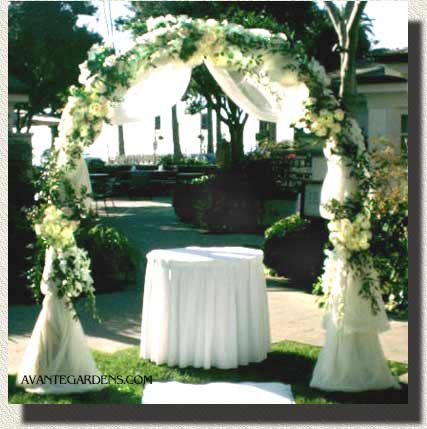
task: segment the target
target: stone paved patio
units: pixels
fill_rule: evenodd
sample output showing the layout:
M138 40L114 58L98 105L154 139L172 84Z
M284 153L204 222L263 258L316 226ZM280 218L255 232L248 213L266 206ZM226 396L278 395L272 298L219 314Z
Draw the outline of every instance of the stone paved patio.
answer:
M263 241L261 236L242 234L210 234L205 231L192 228L180 222L176 217L168 198L138 201L115 201L115 208L108 209L109 215L106 222L122 229L139 248L143 254L155 248L185 247L189 245L210 246L241 246L260 247ZM139 278L136 287L122 292L97 296L97 305L103 324L96 323L78 308L90 348L110 352L139 344L139 339L142 303L142 290L145 261L142 257ZM280 282L268 281L268 296L272 337L273 342L286 339L309 344L321 346L324 340L324 332L321 325L323 312L317 305L313 296L303 292L281 286ZM39 311L39 306L10 306L9 311L9 340L8 373L15 373L18 367ZM391 321L391 330L381 335L381 340L386 358L400 362L408 362L408 323L401 321Z

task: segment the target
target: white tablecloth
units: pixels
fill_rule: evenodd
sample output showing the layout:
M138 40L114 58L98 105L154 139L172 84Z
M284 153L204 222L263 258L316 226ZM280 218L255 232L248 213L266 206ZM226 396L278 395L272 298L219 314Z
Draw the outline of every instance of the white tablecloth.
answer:
M141 337L141 356L159 364L165 363L170 366L205 368L215 367L225 369L264 360L271 346L266 286L263 268L263 251L239 247L200 248L196 247L188 247L184 249L154 250L147 254L148 261L145 280Z

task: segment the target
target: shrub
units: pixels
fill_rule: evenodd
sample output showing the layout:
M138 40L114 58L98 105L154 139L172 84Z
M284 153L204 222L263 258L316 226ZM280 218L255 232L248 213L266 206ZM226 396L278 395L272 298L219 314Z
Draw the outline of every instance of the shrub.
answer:
M9 304L25 304L33 302L33 298L28 287L28 280L25 274L32 268L32 256L34 252L34 247L36 242L36 238L30 222L27 218L24 210L19 208L13 204L9 204L8 211L8 237L9 241L8 250L8 298Z
M370 202L371 208L372 237L371 246L375 266L378 272L380 281L387 310L401 316L406 315L408 307L408 199L407 160L405 154L397 155L392 147L388 146L384 149L376 151L372 154L371 171L373 190Z
M216 175L195 179L190 183L178 184L175 189L173 202L177 215L181 220L189 222L198 227L202 227L214 232L254 232L258 230L258 221L260 214L260 202L251 184L245 174L240 171L223 171Z
M93 276L95 288L97 293L110 292L122 289L136 281L136 275L138 267L138 252L125 235L118 229L98 223L94 225L93 221L89 221L86 225L82 225L79 229L76 236L77 242L80 246L87 250L91 261L92 276Z
M300 218L299 214L294 214L277 222L265 231L264 252L264 262L267 267L277 275L287 277L293 283L310 290L315 279L321 274L324 256L323 250L328 238L328 233L325 221L318 219L314 219L310 221Z
M301 218L299 214L295 214L280 220L275 223L265 231L264 236L266 241L267 241L274 237L284 237L286 233L302 230L308 225L309 225L309 221Z

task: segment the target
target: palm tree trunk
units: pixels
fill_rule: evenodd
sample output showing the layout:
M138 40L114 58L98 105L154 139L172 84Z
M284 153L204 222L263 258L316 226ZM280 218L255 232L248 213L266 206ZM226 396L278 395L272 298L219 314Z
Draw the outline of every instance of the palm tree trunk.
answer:
M182 152L180 146L179 124L177 114L177 107L175 104L172 108L172 122L173 144L174 152L173 156L175 160L181 159L182 157Z
M216 105L215 103L216 119L216 154L218 157L218 153L221 149L222 138L221 125L221 114L220 116L221 105L220 100L217 100Z
M124 136L124 132L123 127L124 126L120 125L118 127L119 149L119 156L125 156L125 149Z
M207 135L208 139L207 146L207 153L209 154L213 154L214 152L213 137L213 125L212 110L211 106L208 105L207 110L208 110L207 117Z

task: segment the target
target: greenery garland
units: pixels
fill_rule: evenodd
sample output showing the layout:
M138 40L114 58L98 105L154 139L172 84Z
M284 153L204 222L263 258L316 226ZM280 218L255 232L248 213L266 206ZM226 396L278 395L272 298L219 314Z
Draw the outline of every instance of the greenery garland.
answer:
M218 65L238 71L254 79L277 98L277 84L286 79L295 77L308 88L309 96L304 105L304 115L293 126L325 140L334 154L340 156L358 184L357 191L343 203L334 200L329 207L334 216L330 225L330 240L334 251L344 255L351 267L364 279L361 294L371 300L373 312L378 311L374 279L370 277L372 263L369 253L370 228L369 219L369 162L358 125L344 111L330 89L330 81L323 67L315 60L307 57L301 44L289 39L283 34L273 34L265 30L248 30L239 25L213 20L192 19L186 16L167 16L147 20L148 32L138 37L134 47L121 55L116 56L112 47L95 45L89 52L87 61L81 65L80 86L71 88L67 105L64 109L52 158L42 177L38 203L32 214L37 234L42 238L46 246L54 247L56 258L51 275L58 287L58 293L71 301L82 293L89 295L94 309L94 293L87 254L76 246L73 235L79 220L88 214L83 202L88 193L85 188L76 193L67 178L81 158L84 148L90 145L101 131L103 122L109 123L109 109L122 100L129 87L138 80L141 73L173 60L179 60L195 65L201 64L207 56ZM283 59L282 67L266 67L264 61L266 54Z

